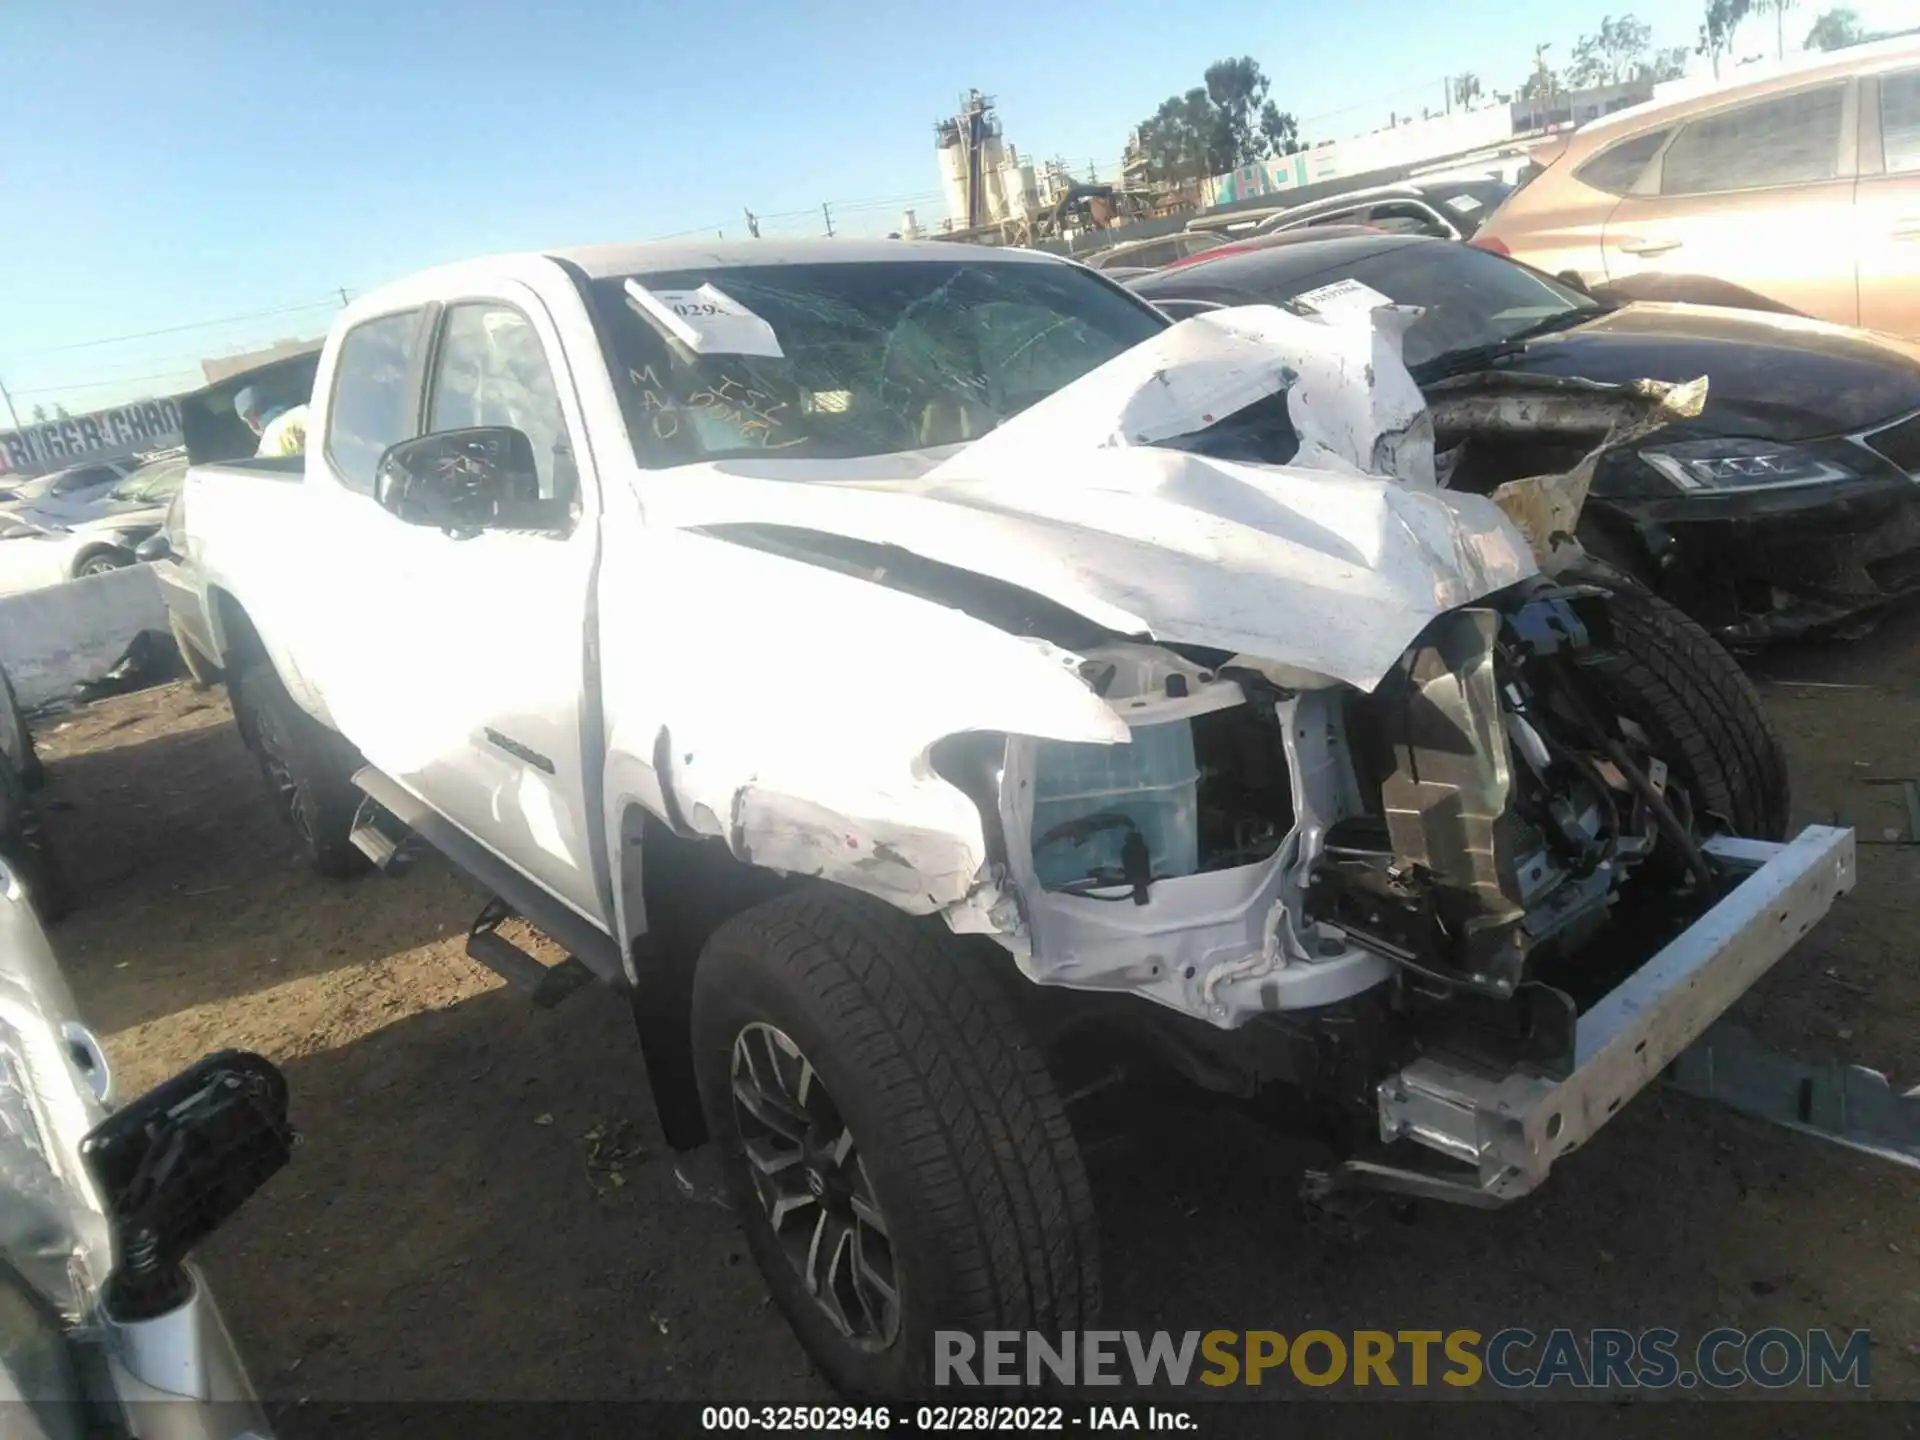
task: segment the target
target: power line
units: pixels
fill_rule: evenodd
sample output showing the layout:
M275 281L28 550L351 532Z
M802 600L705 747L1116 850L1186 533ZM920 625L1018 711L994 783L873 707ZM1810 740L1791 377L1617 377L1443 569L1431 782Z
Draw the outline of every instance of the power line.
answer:
M190 373L191 367L183 366L169 370L136 376L110 377L105 379L54 386L37 387L13 392L18 396L32 396L67 393L75 391L98 389L114 386L138 384L144 381L175 378Z
M253 320L325 308L337 308L335 300L330 297L324 300L218 319L195 322L118 336L102 338L55 347L18 358L33 358L37 355L56 354L166 335L241 323Z

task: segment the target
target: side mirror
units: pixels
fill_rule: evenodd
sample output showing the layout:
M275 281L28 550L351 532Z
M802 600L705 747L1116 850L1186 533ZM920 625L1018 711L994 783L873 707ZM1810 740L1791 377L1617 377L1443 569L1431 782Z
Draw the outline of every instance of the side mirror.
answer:
M107 1285L107 1301L116 1318L124 1322L151 1318L175 1307L191 1292L192 1282L182 1267L187 1251L223 1223L290 1158L297 1137L287 1118L288 1085L276 1066L255 1054L226 1050L206 1058L108 1116L79 1142L80 1156L96 1186L114 1234L118 1264Z
M159 531L139 543L135 548L134 553L137 560L143 563L155 562L174 558L174 552L169 539L164 531Z
M384 452L375 471L375 497L379 504L404 522L438 528L463 539L489 528L551 530L564 528L568 509L563 502L542 500L532 445L526 433L512 427L478 427L430 434L397 443Z

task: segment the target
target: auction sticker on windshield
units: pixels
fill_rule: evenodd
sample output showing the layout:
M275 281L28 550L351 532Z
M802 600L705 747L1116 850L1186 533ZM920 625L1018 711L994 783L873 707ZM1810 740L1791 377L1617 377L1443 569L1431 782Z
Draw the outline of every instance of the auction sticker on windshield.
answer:
M1294 301L1327 316L1359 314L1367 314L1378 307L1395 305L1396 301L1357 280L1349 278L1296 295Z
M624 285L629 298L649 317L696 354L732 354L782 358L783 352L772 325L710 282L693 289L651 290L631 278Z

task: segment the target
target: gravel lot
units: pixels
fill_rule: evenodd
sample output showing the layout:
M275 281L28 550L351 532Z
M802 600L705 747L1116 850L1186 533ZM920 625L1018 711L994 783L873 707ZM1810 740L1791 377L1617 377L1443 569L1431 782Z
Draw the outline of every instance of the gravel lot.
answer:
M231 725L225 698L177 685L103 701L36 727L51 772L49 824L82 902L54 939L130 1095L214 1048L253 1047L287 1069L306 1146L203 1255L232 1327L287 1433L344 1434L328 1405L352 1399L830 1399L766 1296L726 1213L681 1199L660 1143L626 1010L593 988L541 1013L461 953L477 898L433 860L400 881L323 882L300 868ZM1920 1176L1760 1125L1671 1093L1637 1102L1528 1203L1501 1213L1377 1207L1354 1229L1310 1221L1291 1200L1301 1154L1236 1117L1145 1101L1139 1123L1092 1155L1108 1256L1110 1324L1151 1329L1675 1326L1689 1337L1715 1325L1872 1327L1877 1394L1920 1398ZM1858 890L1743 1005L1751 1024L1806 1054L1847 1053L1912 1084L1920 1074L1920 847L1863 845ZM1797 820L1851 822L1867 840L1905 825L1898 790L1862 786L1864 776L1920 775L1920 615L1905 615L1858 645L1771 654L1756 666L1794 762ZM1533 1406L1532 1431L1607 1430L1613 1406Z

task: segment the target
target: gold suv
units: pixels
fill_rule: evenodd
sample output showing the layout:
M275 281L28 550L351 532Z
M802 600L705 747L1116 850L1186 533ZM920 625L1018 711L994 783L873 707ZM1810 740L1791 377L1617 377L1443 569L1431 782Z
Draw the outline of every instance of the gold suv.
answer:
M1898 39L1825 55L1754 80L1633 108L1581 127L1554 161L1487 220L1471 243L1565 276L1634 296L1727 303L1745 292L1806 316L1920 338L1920 40Z

